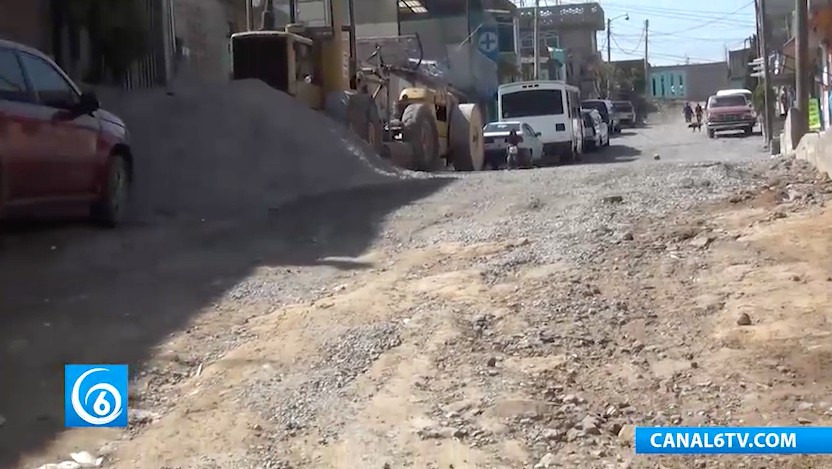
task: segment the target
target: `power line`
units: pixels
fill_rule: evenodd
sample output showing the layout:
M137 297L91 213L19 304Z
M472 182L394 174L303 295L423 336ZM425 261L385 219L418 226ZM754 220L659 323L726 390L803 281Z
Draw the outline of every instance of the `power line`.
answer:
M619 50L627 55L631 55L636 53L636 52L640 47L644 38L644 34L643 32L636 46L631 50L633 51L624 51L622 47L617 41L615 37L616 36L611 36L611 40L612 42Z
M756 22L751 19L745 19L732 17L731 15L744 14L740 12L748 5L729 13L721 12L706 13L695 11L674 10L623 5L619 8L630 13L642 14L645 16L691 21L708 21L712 23L721 23L727 26L755 26Z

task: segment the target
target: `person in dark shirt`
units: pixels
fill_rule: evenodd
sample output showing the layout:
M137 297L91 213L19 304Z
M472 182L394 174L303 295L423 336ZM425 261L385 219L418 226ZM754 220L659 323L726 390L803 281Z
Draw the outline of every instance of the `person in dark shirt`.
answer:
M691 107L689 102L686 102L683 111L686 123L690 123L692 119L694 111Z
M516 146L521 142L520 138L515 129L512 129L509 134L507 141L508 144Z
M695 112L697 123L702 123L703 109L700 103L697 103L695 110Z

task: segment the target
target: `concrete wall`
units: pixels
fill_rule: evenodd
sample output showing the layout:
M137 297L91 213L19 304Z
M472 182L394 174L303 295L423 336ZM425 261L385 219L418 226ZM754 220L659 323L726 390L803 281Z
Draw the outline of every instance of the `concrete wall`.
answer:
M182 44L187 50L187 54L178 65L177 79L182 80L208 82L225 81L229 79L230 67L230 59L228 46L229 24L235 17L234 11L227 8L227 4L218 0L174 0L175 35L182 40Z
M0 0L0 38L22 43L47 53L51 53L51 41L50 20L47 1L39 0Z

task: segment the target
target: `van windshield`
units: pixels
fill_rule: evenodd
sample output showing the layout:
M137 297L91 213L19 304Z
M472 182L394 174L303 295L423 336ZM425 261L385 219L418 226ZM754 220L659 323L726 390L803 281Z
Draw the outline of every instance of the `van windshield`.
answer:
M553 89L538 89L534 90L527 90L501 95L502 118L507 119L548 115L564 115L563 95L561 90Z
M733 107L746 106L747 102L746 97L742 95L729 95L725 96L718 96L712 97L709 103L708 108Z

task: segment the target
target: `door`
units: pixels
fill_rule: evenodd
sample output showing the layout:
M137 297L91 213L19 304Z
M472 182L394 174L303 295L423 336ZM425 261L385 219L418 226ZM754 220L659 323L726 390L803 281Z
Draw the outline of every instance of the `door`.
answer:
M64 74L53 64L36 55L20 52L20 58L25 73L37 98L37 111L40 118L48 123L45 128L46 139L44 143L47 154L44 172L42 176L44 197L65 197L90 195L94 193L96 171L99 163L97 152L98 146L99 124L95 117L88 114L78 115L73 112L74 107L79 103L80 95Z
M523 124L523 129L525 134L530 136L530 146L533 158L537 158L543 155L542 144L539 139L535 130L531 126L527 124Z
M20 202L37 197L40 182L38 176L46 155L40 150L43 137L44 123L38 116L35 98L26 81L16 50L0 47L0 204Z

